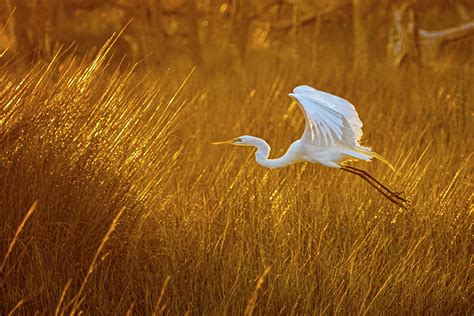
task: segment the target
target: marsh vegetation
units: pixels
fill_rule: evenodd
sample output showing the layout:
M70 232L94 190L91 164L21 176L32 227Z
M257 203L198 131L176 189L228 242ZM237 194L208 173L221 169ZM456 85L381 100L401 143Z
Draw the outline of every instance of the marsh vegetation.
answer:
M474 310L472 177L473 39L448 43L428 64L411 55L396 66L385 55L391 6L382 0L368 12L370 25L370 36L354 39L353 4L340 1L320 1L313 7L325 14L299 24L300 7L313 8L312 3L274 1L279 7L241 9L248 2L198 1L190 8L178 1L138 1L133 21L122 31L128 19L120 1L107 1L102 7L61 8L29 22L44 26L28 36L29 42L19 46L19 29L8 30L12 18L31 15L32 7L3 8L5 43L13 45L0 58L1 149L0 180L0 314L45 314L263 314L472 314ZM304 117L286 95L298 84L309 84L352 101L364 123L364 142L386 157L404 174L399 178L379 162L357 164L396 190L403 190L413 205L408 211L394 206L357 177L316 165L300 164L272 171L258 166L250 149L212 146L211 142L249 134L266 138L273 147L272 157L280 156L303 131ZM455 21L445 1L425 3L419 0L416 8L428 27L446 27L431 21ZM92 43L63 37L56 25L65 25L85 33L89 27L101 35ZM106 12L117 19L118 27L110 31L99 23ZM149 20L137 19L137 15L160 21L161 28L147 34ZM255 14L246 37L236 35L248 17ZM369 41L364 56L354 55L359 41ZM68 14L83 17L81 29ZM462 8L472 14L466 3Z

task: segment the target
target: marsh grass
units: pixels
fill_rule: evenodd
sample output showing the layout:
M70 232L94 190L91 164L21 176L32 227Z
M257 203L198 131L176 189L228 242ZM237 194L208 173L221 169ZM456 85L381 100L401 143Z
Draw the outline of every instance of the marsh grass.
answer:
M469 72L460 75L445 69L408 69L396 71L382 65L370 69L370 73L360 74L343 65L282 65L269 58L255 70L251 62L242 72L209 73L202 69L179 71L144 71L140 65L112 62L112 39L91 59L58 54L50 63L39 63L19 74L2 67L0 100L2 107L0 134L2 144L1 177L1 313L90 314L300 314L449 314L473 314L473 281L472 145L472 77ZM395 190L404 190L413 207L407 211L393 206L359 178L315 165L301 164L278 170L267 170L256 165L250 149L210 146L213 141L250 134L266 138L274 149L271 156L279 156L303 130L303 117L285 96L291 88L304 82L350 99L356 106L365 125L364 134L367 144L394 163L404 174L400 179L379 162L358 164Z

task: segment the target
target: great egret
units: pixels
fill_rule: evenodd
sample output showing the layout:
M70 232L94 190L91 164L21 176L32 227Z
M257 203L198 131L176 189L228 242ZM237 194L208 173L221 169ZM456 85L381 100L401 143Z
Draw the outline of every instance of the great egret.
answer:
M400 174L389 162L369 148L359 144L362 134L362 123L354 107L349 101L326 92L320 91L306 85L302 85L295 88L289 96L296 101L305 116L306 126L301 138L291 144L287 151L282 157L275 159L268 159L271 148L265 140L252 136L244 135L229 141L217 142L212 144L227 144L256 147L256 163L268 168L279 168L300 162L318 163L331 168L336 168L357 175L366 181L389 200L402 208L406 209L409 201L400 196L400 193L393 192L366 171L346 165L346 162L360 160L369 161L374 157L389 166L395 173Z

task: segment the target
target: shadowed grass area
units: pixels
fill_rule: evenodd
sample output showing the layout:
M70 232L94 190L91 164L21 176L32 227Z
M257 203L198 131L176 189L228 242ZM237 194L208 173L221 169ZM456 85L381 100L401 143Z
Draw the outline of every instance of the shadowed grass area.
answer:
M408 69L395 71L381 65L361 74L343 65L281 65L269 59L256 70L249 66L240 74L225 71L216 75L201 69L144 73L134 67L110 62L108 42L93 60L59 56L48 64L38 64L20 75L1 68L1 196L0 200L2 269L0 306L5 314L14 309L18 312L109 314L142 313L245 314L396 313L473 314L473 276L472 157L473 139L467 136L472 125L472 76L441 69ZM286 96L294 86L305 83L339 95L354 103L364 124L364 142L395 164L404 174L400 179L379 162L357 164L396 190L403 190L414 206L409 210L397 209L359 178L317 165L301 164L270 171L255 164L250 149L212 146L211 142L247 134L266 138L274 149L270 156L277 157L303 132L304 117Z

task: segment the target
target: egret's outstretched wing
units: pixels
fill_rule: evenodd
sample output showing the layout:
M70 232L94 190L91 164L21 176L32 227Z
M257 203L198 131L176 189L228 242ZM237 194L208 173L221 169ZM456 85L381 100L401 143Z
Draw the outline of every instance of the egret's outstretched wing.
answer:
M362 135L362 124L354 107L351 103L344 99L328 93L317 90L307 85L303 85L295 88L289 95L296 100L305 115L306 122L306 126L301 140L306 144L310 144L320 146L330 146L337 142L351 146L357 145Z

